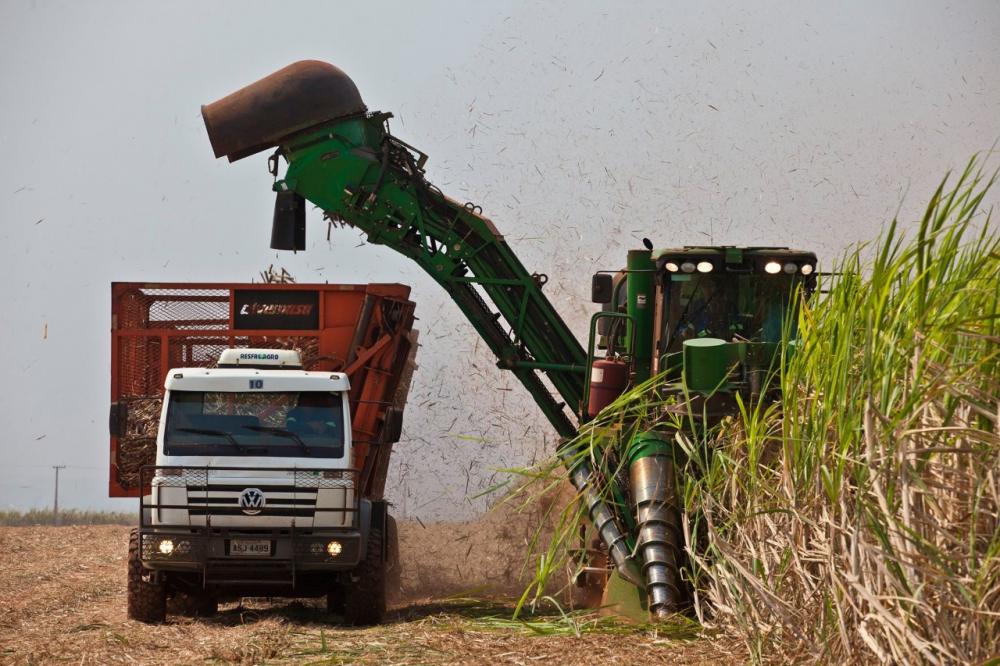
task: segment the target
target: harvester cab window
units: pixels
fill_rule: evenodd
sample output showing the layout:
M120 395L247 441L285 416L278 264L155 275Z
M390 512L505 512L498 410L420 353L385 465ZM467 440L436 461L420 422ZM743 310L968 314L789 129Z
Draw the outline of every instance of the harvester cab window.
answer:
M798 297L797 291L798 279L792 278L776 277L762 280L751 276L742 276L740 283L740 309L741 317L744 321L745 331L742 336L751 341L777 343L783 339L783 328L786 324L790 326L789 336L794 339L796 322L794 317L788 317L795 312L794 305Z
M797 277L773 276L763 277L750 274L714 274L666 275L663 337L665 346L661 353L680 352L684 341L695 338L710 337L731 341L781 342L785 323L791 327L790 336L795 336L794 308L801 282Z
M343 398L340 393L322 391L300 392L207 392L174 390L170 394L164 441L165 454L170 455L199 455L339 458L344 456L345 428Z
M667 336L669 352L680 351L683 341L694 338L709 337L728 339L731 335L731 326L728 314L730 310L730 288L725 282L712 275L696 274L688 276L675 276L688 279L671 279L667 301Z

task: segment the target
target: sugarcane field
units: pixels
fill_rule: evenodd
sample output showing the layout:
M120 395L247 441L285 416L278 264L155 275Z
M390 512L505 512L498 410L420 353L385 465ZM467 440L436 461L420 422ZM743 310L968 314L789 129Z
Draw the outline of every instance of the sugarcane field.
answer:
M11 0L0 3L0 77L7 91L0 109L2 257L9 279L0 353L0 664L1000 664L1000 185L1000 5L995 0L850 3L506 2L234 3Z

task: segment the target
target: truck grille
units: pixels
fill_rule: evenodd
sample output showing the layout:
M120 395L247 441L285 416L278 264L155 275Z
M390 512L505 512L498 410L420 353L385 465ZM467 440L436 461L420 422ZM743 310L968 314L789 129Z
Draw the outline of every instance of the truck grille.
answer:
M355 491L356 470L305 469L301 468L197 467L162 466L141 468L153 491L152 496L143 500L143 507L151 509L150 516L160 526L259 528L271 529L295 526L301 528L339 528L353 526L358 507ZM250 501L244 495L251 490L259 491L261 497L249 493Z
M189 514L193 516L214 515L246 515L239 505L239 496L247 486L234 484L212 484L205 486L189 486L187 496ZM258 486L266 498L266 503L259 515L274 516L312 517L315 512L317 488L297 488L293 486Z

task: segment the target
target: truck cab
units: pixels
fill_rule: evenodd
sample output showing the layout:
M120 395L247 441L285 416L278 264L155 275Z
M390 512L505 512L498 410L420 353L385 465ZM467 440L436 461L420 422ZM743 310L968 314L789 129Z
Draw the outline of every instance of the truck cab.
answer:
M130 544L129 613L138 619L157 622L165 618L167 597L177 597L201 613L214 611L219 600L244 596L326 596L329 610L342 611L349 623L379 622L385 606L385 549L387 521L384 503L362 499L357 484L358 471L352 468L352 440L349 379L343 372L305 371L295 350L241 348L222 351L216 367L174 368L167 373L156 441L155 464L141 468L143 493L140 525Z

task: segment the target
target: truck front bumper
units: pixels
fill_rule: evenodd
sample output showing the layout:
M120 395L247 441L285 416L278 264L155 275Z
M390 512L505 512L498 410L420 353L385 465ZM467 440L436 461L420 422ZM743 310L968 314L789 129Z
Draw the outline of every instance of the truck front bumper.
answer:
M261 571L288 572L294 577L295 572L334 572L350 570L358 565L362 552L362 533L355 529L302 529L288 528L268 530L254 530L222 528L201 528L149 527L140 529L141 559L144 567L151 570L204 572L207 578L249 577L251 573ZM253 544L257 554L239 553L239 546Z

